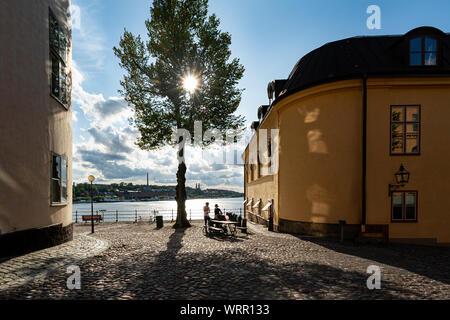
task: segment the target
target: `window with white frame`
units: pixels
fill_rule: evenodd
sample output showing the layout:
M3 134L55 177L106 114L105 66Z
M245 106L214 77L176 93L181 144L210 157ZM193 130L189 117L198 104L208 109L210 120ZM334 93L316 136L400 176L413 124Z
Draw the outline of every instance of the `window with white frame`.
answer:
M51 170L51 204L67 204L67 171L68 165L66 156L57 155L59 154L52 153Z
M51 95L54 97L67 108L68 103L67 74L66 68L67 58L67 52L68 40L63 29L62 28L60 23L49 8L49 33L50 51L51 73Z
M420 135L421 129L420 108L419 104L414 106L391 106L391 149L390 151L392 155L416 155L420 153Z

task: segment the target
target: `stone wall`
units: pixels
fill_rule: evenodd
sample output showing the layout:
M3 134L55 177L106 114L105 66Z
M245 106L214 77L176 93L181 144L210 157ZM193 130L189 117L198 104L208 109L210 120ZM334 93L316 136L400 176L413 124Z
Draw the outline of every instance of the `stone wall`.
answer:
M49 227L31 229L0 235L0 257L5 257L19 255L58 245L68 241L73 240L73 224L63 227L62 223L57 225L47 226Z

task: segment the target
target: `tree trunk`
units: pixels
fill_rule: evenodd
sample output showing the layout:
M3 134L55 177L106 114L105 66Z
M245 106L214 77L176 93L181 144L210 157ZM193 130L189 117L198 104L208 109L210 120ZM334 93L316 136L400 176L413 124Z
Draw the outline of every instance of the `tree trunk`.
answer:
M184 150L186 142L186 138L182 134L178 136L178 160L177 183L176 190L177 212L177 216L175 224L174 223L173 228L186 228L191 226L187 218L187 212L186 214L185 204L187 196L186 197L185 180L186 182L185 174L187 169L185 163L184 154Z
M186 228L191 226L187 218L187 214L185 208L185 203L187 196L186 197L185 180L186 166L184 162L179 164L177 174L176 198L177 204L177 216L175 224L172 226L175 228Z

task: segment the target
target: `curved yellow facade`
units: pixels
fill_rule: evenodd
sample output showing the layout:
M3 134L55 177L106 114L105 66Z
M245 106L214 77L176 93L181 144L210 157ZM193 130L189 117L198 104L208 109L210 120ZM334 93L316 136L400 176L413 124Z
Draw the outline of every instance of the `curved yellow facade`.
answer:
M249 147L245 154L246 163L245 186L246 198L262 199L263 204L270 199L274 199L274 221L275 229L282 232L293 232L316 235L336 235L339 220L345 220L347 233L355 235L370 231L385 233L391 241L399 241L443 244L450 243L450 216L447 209L450 205L448 180L449 176L450 149L444 141L450 141L450 131L447 124L450 113L450 78L379 78L367 80L366 196L366 223L362 226L363 137L363 97L364 88L362 79L337 81L302 90L281 100L272 107L257 130L272 128L279 130L278 158L279 166L275 175L250 178ZM419 105L421 114L420 154L403 156L390 155L390 111L392 105ZM409 183L395 191L410 190L417 191L417 222L391 222L391 198L388 193L388 185L394 182L394 174L403 163L411 175Z

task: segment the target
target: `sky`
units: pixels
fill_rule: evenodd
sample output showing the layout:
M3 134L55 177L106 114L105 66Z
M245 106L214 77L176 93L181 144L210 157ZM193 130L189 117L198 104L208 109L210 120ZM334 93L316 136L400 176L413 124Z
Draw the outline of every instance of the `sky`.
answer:
M135 184L146 183L147 172L151 184L176 184L177 159L175 150L167 147L157 151L142 151L134 144L139 133L127 120L134 114L118 92L124 74L113 51L125 29L146 39L145 20L150 18L151 0L72 0L72 96L73 118L73 182L78 183L87 182L87 175L94 174L97 183L130 182ZM221 22L220 29L232 35L232 58L239 58L246 70L238 88L244 89L241 103L236 113L244 116L248 127L251 122L257 119L257 109L260 105L268 104L267 85L272 79L286 79L298 60L309 52L329 42L355 36L401 34L420 26L432 26L450 33L450 0L431 0L425 1L407 0L372 1L358 0L276 0L209 0L209 12L217 15ZM205 158L205 151L194 148L186 148L187 180L186 185L193 186L199 182L203 188L222 188L239 191L243 191L243 166L238 164L213 164ZM375 4L380 10L380 29L368 29L367 20L375 13L366 9ZM240 154L245 145L238 148Z

